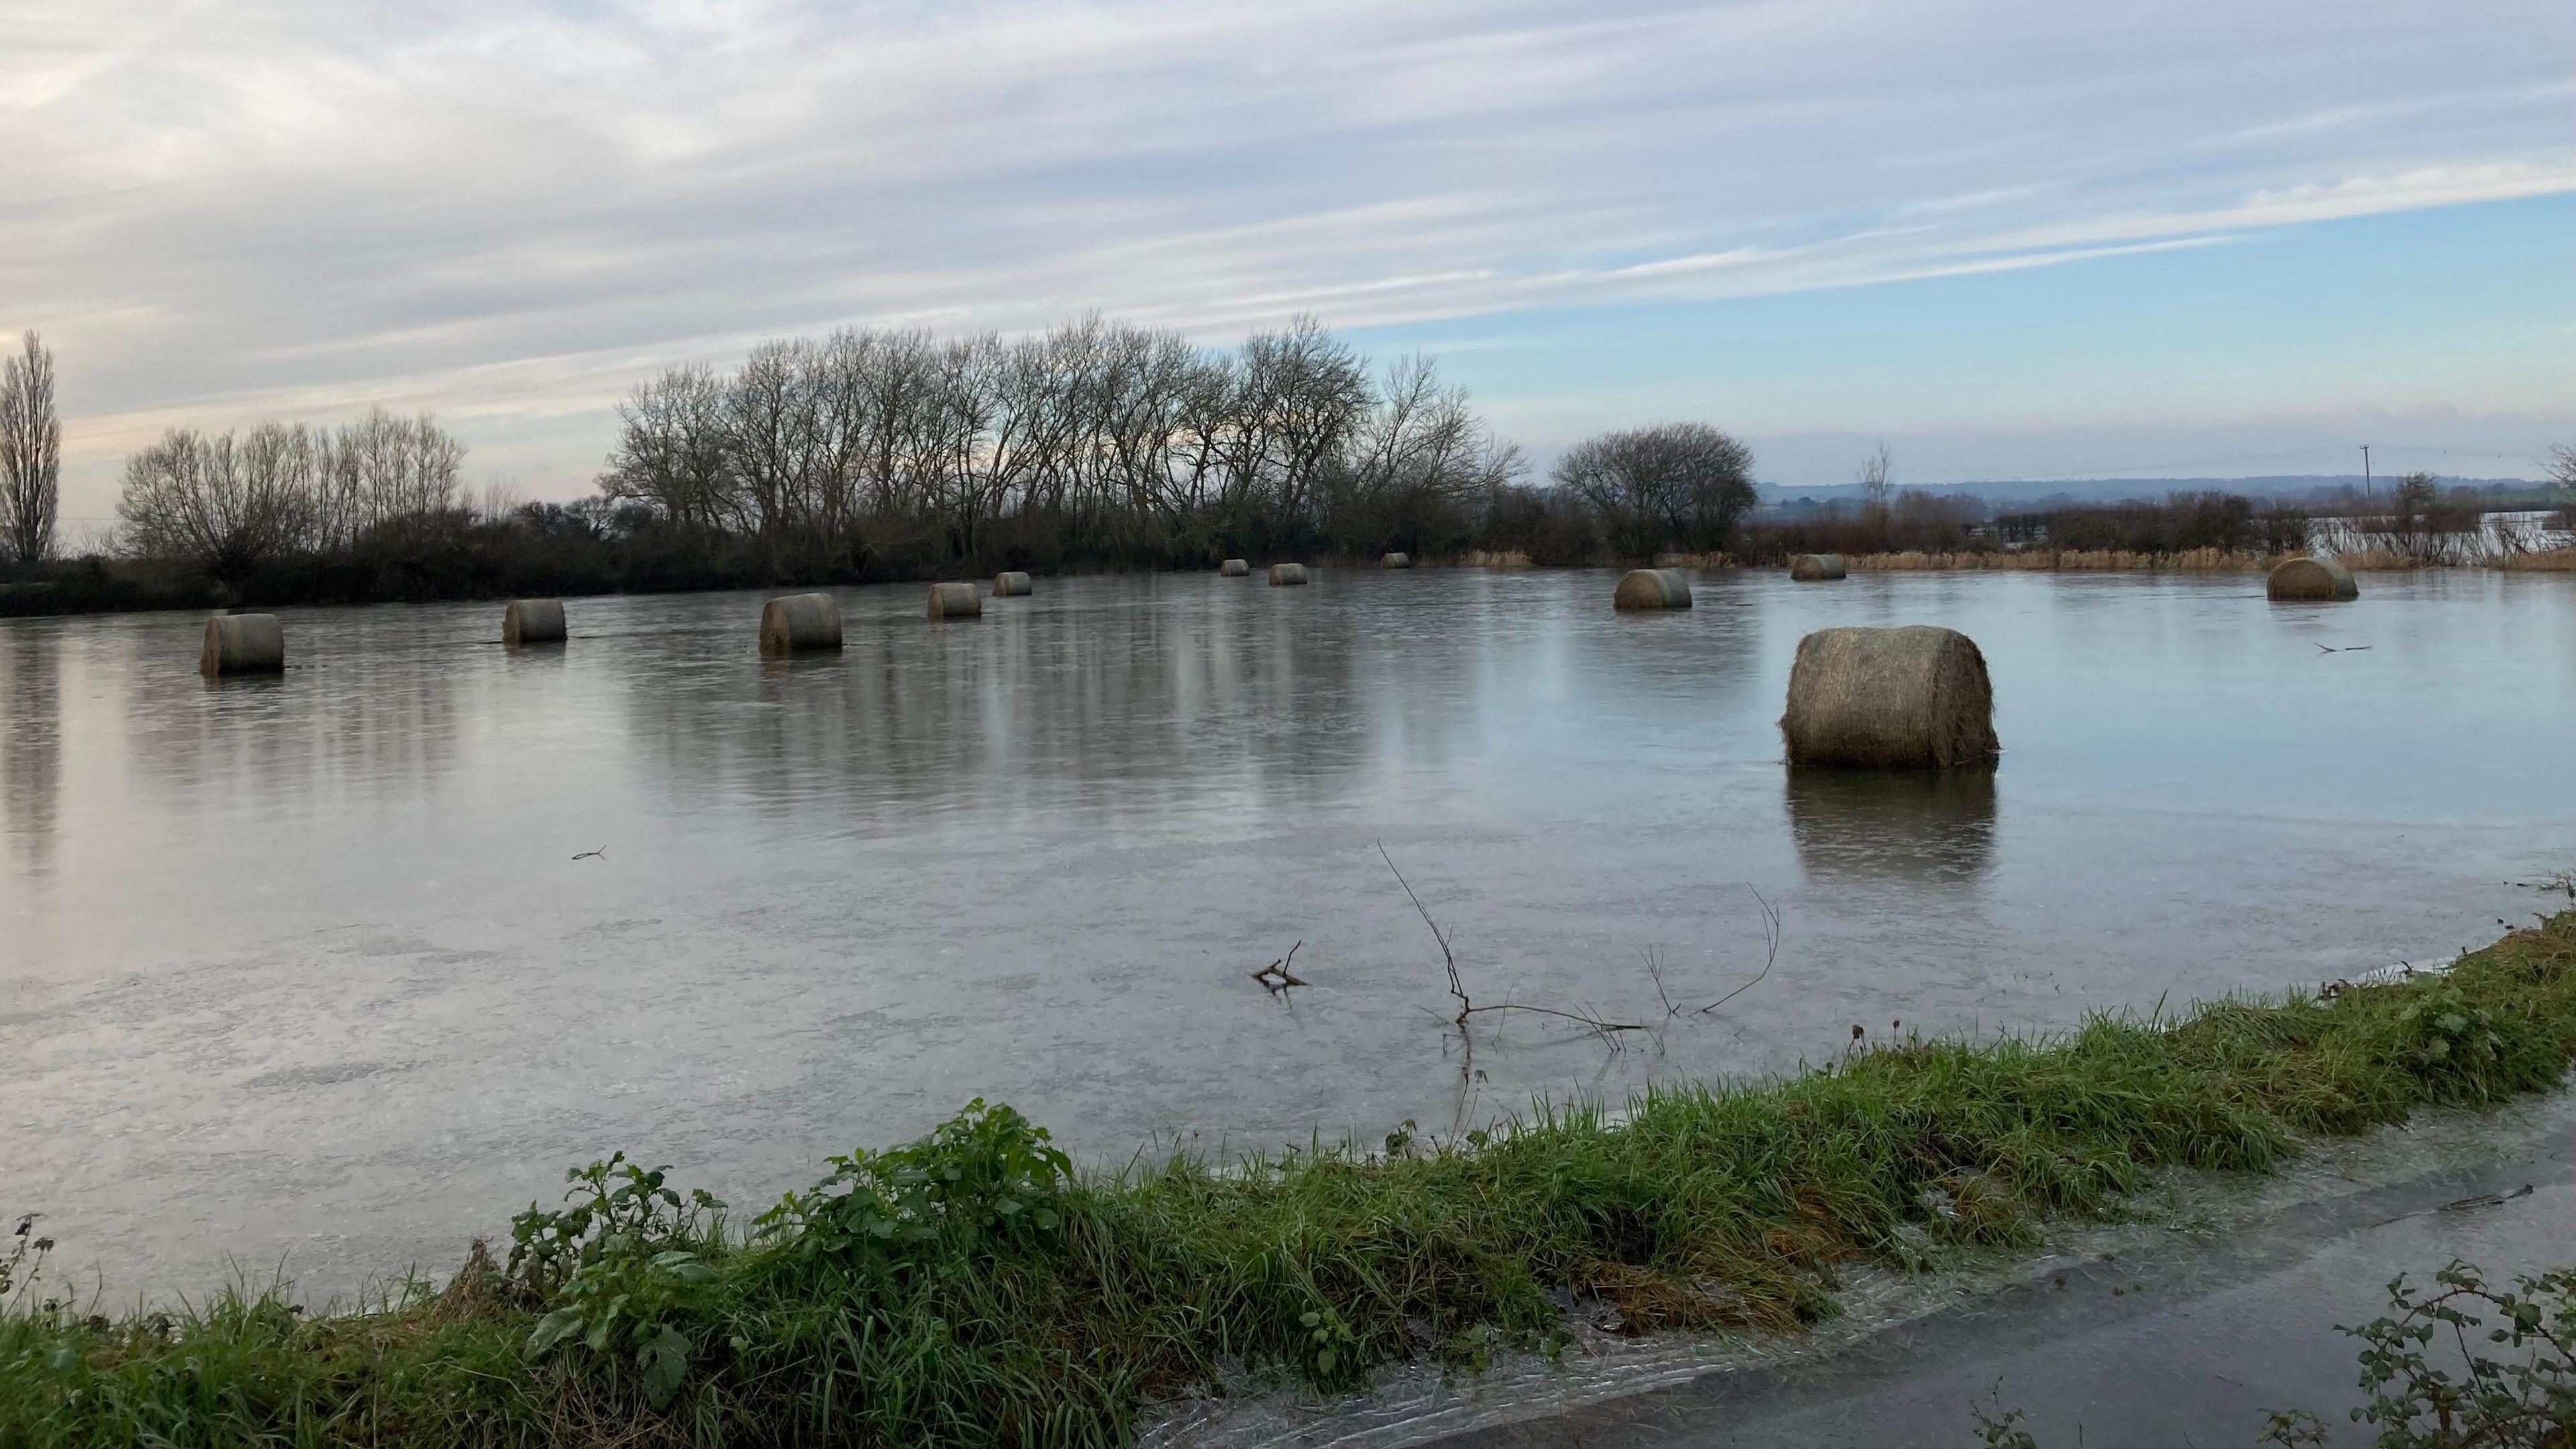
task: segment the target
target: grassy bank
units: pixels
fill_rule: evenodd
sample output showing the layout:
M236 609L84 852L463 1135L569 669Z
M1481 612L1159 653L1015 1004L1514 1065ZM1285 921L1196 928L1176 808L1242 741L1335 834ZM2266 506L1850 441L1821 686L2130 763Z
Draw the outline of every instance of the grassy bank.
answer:
M1545 1342L1561 1322L1553 1290L1597 1295L1642 1329L1707 1325L1780 1332L1826 1313L1836 1264L1915 1260L1927 1242L2029 1242L2041 1219L2105 1214L2162 1168L2264 1171L2310 1134L2355 1134L2431 1103L2485 1104L2559 1083L2576 1054L2576 910L2475 953L2447 975L2207 1006L2180 1020L2102 1019L2047 1041L1921 1041L1864 1052L1790 1080L1656 1092L1616 1121L1583 1110L1541 1114L1508 1133L1453 1142L1390 1138L1384 1153L1320 1152L1219 1170L1186 1158L1112 1177L1086 1177L1008 1108L975 1108L910 1146L836 1160L831 1176L748 1220L617 1159L576 1174L570 1202L521 1215L505 1262L479 1254L441 1291L420 1286L374 1311L315 1318L282 1293L231 1295L185 1312L104 1320L55 1302L25 1237L0 1326L0 1445L1072 1443L1118 1438L1139 1403L1249 1363L1326 1388L1357 1386L1374 1365L1414 1354L1473 1364L1497 1341Z

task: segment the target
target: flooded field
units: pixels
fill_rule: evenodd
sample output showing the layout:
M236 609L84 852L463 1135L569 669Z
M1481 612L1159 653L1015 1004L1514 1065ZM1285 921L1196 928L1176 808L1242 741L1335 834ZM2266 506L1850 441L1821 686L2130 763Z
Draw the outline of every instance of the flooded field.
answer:
M1179 1139L1213 1151L1487 1120L1544 1093L1620 1094L1651 1080L1774 1071L1839 1052L1853 1031L1996 1032L2444 958L2543 904L2527 883L2576 864L2576 577L2465 572L2365 576L2357 604L2269 606L2259 577L1884 574L1813 586L1755 573L1702 574L1691 612L1616 616L1609 574L1319 570L1305 590L1202 575L1049 580L970 623L929 623L917 587L842 591L844 654L761 661L755 594L572 600L570 645L505 653L496 604L287 612L289 674L210 686L195 675L196 615L0 623L0 1211L40 1211L72 1271L104 1270L111 1297L284 1268L322 1293L416 1262L441 1269L577 1163L620 1147L743 1204L810 1180L827 1154L911 1135L976 1095L1015 1103L1094 1163ZM2005 758L1989 782L1787 775L1775 725L1799 634L1835 623L1941 623L1970 632L1991 661ZM1571 1024L1517 1014L1462 1052L1437 948L1380 855L1380 842L1447 928L1474 995L1659 1025L1616 1050ZM1278 997L1247 976L1294 945L1303 988ZM1765 964L1759 892L1781 913L1770 975L1704 1016Z

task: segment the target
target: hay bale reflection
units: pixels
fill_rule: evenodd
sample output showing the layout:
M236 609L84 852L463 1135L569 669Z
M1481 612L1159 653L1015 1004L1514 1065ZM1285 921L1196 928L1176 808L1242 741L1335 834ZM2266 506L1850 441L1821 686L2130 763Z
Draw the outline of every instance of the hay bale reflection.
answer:
M1990 771L1910 772L1861 770L1792 769L1786 772L1785 803L1794 840L1803 867L1812 879L1847 884L1871 883L1970 884L1982 878L1992 864L1997 806L1995 774Z

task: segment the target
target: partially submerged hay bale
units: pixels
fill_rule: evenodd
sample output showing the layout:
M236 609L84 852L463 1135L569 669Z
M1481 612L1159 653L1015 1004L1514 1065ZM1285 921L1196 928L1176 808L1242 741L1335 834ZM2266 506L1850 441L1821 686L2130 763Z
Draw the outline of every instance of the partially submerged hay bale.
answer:
M760 647L763 655L777 657L810 650L839 650L843 643L842 624L835 600L828 594L817 592L773 598L765 603L760 624Z
M1268 581L1273 586L1301 586L1308 583L1307 569L1300 563L1280 563L1269 566Z
M227 614L208 617L201 647L200 673L208 677L238 674L280 673L284 667L283 628L276 616L268 614Z
M981 611L981 596L972 582L952 581L930 584L927 608L928 617L934 620L979 618Z
M2267 577L2267 597L2277 601L2328 601L2357 599L2357 584L2348 567L2334 559L2308 557L2288 560L2273 568Z
M1033 591L1032 579L1028 573L1020 571L1006 571L997 574L994 581L992 592L995 597L1029 596Z
M1790 677L1786 712L1780 722L1791 765L1878 768L1952 768L1990 764L2000 748L1993 729L1991 683L1982 653L1968 637L1944 627L1908 626L1896 628L1841 627L1811 632L1800 641Z
M1692 608L1692 596L1689 584L1677 571L1656 569L1635 569L1621 579L1614 593L1614 608L1622 610L1646 610Z
M1847 571L1845 560L1838 554L1800 554L1793 559L1790 568L1790 578L1794 581L1829 581L1846 579Z
M503 643L513 647L528 644L565 642L567 635L565 615L562 603L553 599L533 600L512 600L505 609L503 628Z
M1408 553L1397 551L1391 551L1384 554L1381 559L1381 567L1389 569L1407 569L1413 565Z
M1223 577L1247 577L1250 572L1248 561L1240 558L1230 558L1221 562L1218 572Z

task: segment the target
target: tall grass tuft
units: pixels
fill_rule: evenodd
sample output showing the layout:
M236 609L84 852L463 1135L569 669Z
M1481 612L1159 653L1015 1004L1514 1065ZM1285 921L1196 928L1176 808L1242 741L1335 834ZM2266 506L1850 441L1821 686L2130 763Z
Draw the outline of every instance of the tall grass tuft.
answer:
M1790 1331L1829 1312L1835 1268L1867 1260L1919 1263L1926 1242L2028 1244L2046 1219L2106 1215L2166 1169L2261 1173L2319 1134L2356 1134L2430 1104L2482 1106L2559 1083L2576 1057L2576 910L2429 976L2209 1005L2178 1021L2104 1016L2049 1040L1906 1040L1779 1081L1656 1088L1615 1118L1590 1105L1542 1105L1507 1130L1220 1164L1185 1156L1107 1176L1079 1174L1034 1123L982 1102L914 1144L835 1159L831 1175L747 1221L619 1156L572 1173L565 1203L520 1214L506 1263L480 1250L445 1288L416 1283L362 1311L305 1317L283 1289L234 1292L177 1312L93 1318L44 1286L41 1249L23 1231L0 1279L0 1445L1071 1445L1122 1439L1140 1405L1247 1366L1324 1390L1352 1388L1387 1361L1423 1355L1472 1366L1499 1340L1546 1346L1563 1328L1558 1294L1599 1298L1636 1327Z

